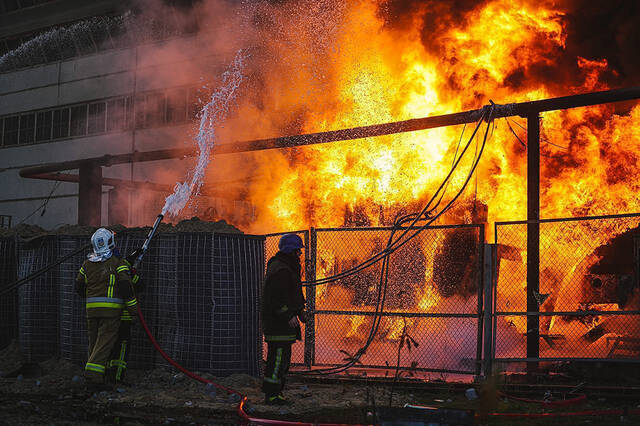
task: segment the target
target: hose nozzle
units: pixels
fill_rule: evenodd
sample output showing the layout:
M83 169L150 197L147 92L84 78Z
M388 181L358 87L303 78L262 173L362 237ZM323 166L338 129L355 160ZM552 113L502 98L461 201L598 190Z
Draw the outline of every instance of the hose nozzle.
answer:
M147 237L144 242L140 252L133 265L133 269L137 269L142 260L142 259L148 248L151 240L155 234L159 225L163 219L164 215L160 213L157 217L155 222Z

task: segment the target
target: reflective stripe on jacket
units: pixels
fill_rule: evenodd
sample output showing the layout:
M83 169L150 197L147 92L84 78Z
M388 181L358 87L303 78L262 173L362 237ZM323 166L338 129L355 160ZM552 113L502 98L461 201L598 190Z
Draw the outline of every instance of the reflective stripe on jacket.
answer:
M135 305L135 297L131 288L131 279L129 273L129 268L124 261L115 255L101 262L95 262L85 261L79 271L76 280L76 289L78 293L87 297L86 304L87 317L91 318L106 317L119 317L123 309L133 300Z

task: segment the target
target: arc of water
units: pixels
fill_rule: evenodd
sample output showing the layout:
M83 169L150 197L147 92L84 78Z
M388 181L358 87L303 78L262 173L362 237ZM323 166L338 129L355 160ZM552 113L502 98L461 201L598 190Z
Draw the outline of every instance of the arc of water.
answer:
M201 188L207 167L211 160L211 152L216 141L216 128L227 116L230 108L235 100L244 77L243 72L247 57L246 53L240 49L236 55L230 68L223 74L221 87L213 93L208 103L204 106L199 114L200 120L198 132L195 139L198 145L199 153L196 165L189 179L182 183L177 183L174 188L174 192L166 198L162 211L162 215L169 214L175 216L184 208L191 197L198 194Z

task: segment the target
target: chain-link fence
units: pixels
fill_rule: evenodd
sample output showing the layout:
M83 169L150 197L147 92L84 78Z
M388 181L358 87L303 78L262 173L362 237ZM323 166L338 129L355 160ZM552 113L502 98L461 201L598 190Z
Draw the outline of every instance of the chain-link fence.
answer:
M376 317L376 308L384 290L384 302L379 326L368 350L357 366L370 369L391 369L397 365L400 340L414 339L411 350L401 349L400 368L406 370L479 374L482 330L480 316L482 309L482 261L484 229L481 225L429 227L391 255L387 281L380 281L380 262L357 273L327 284L305 288L307 307L311 314L303 331L305 338L304 345L294 345L292 362L310 367L339 365L356 353L367 341ZM297 232L305 241L305 274L309 281L334 275L347 270L385 249L392 228L332 228ZM265 252L268 258L277 252L277 241L282 234L267 235Z
M261 298L264 260L263 250L264 238L255 236L193 233L180 233L176 244L178 272L176 283L177 289L177 330L173 347L176 360L188 368L211 372L217 375L226 375L234 373L260 374L262 354L260 342L259 303Z
M527 229L533 224L525 222L504 222L496 224L495 232L497 245L495 300L494 347L496 361L577 360L581 359L619 361L640 358L640 291L638 284L640 250L640 214L545 220L539 221L539 279L527 284Z
M59 316L60 296L57 285L56 269L53 269L18 288L18 308L19 340L24 356L28 361L37 362L59 355ZM57 236L43 236L29 241L19 241L18 246L18 278L23 278L37 271L54 262L58 255Z
M494 255L487 258L483 225L438 226L425 229L391 255L387 279L381 281L381 263L319 286L304 287L310 316L303 328L304 343L293 345L292 362L312 368L339 365L354 355L368 341L376 316L380 323L358 367L383 370L395 368L400 354L400 369L414 371L479 374L481 362L579 360L640 360L640 214L582 218L545 220L538 222L539 233L539 273L535 288L527 286L527 247L531 222L496 223ZM148 287L139 299L152 330L166 351L187 367L222 374L239 371L259 373L259 360L263 359L259 315L264 265L277 251L281 233L261 237L198 233L158 234L142 265L141 275ZM56 355L79 362L85 358L86 336L83 303L73 292L73 282L84 256L81 252L2 300L4 321L1 335L5 344L17 334L27 359L37 361ZM312 281L345 272L386 248L391 228L333 228L294 232L305 241L303 278ZM2 277L24 277L85 244L86 236L56 236L26 240L2 239ZM142 369L165 364L147 343L139 327L134 327L131 365ZM126 253L142 244L143 235L122 233L117 237L121 250ZM482 355L483 332L493 343ZM412 340L411 350L399 347L400 341ZM493 286L484 291L485 283L492 274ZM384 297L383 313L375 312ZM493 291L493 299L483 307Z

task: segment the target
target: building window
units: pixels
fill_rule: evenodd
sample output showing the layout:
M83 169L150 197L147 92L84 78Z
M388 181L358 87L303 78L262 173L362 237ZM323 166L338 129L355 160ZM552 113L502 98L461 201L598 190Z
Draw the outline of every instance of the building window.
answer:
M34 142L35 132L35 113L31 113L27 114L20 115L20 121L19 144L28 144Z
M198 88L194 87L189 88L188 101L188 109L189 107L188 115L189 119L195 119L200 111L201 107L201 103L199 97Z
M104 102L89 104L88 117L88 134L101 133L105 131L105 120L106 110Z
M189 121L188 113L196 114L199 109L198 92L185 87L169 89L165 92L157 91L137 94L135 106L131 96L126 96L61 108L28 112L18 115L0 117L0 145L7 146L74 137L131 129L134 121L137 128L147 128L179 124Z
M161 93L151 93L146 96L145 109L145 127L156 127L164 123L165 107L165 100L164 93L160 92Z
M171 90L167 93L166 116L166 123L172 124L181 123L187 120L186 114L187 106L187 90L183 88Z
M50 111L38 112L36 119L36 141L39 142L50 140L52 136L52 118L53 112L49 110Z
M11 227L11 222L12 216L8 215L0 215L0 229L10 229Z
M87 105L79 105L77 106L71 107L70 130L70 136L81 136L86 134L87 128Z
M126 112L125 98L121 98L108 101L106 114L107 118L106 128L107 132L124 130L126 127L126 123L125 110Z
M53 111L53 139L64 138L69 136L69 108L64 108Z
M145 118L145 95L136 95L134 101L133 109L134 113L134 118L135 128L143 128L145 124L144 122Z
M9 146L16 145L18 142L19 116L12 116L10 117L6 117L4 121L4 131L3 146Z

